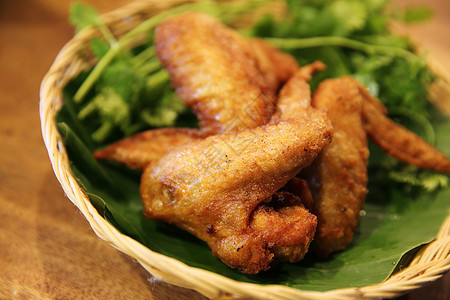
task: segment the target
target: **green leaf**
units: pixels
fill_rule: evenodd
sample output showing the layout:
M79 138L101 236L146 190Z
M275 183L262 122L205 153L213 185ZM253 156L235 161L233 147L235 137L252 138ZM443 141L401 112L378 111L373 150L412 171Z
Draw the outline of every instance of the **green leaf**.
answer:
M334 16L337 25L334 29L334 33L337 35L347 35L355 31L363 28L367 19L367 15L366 6L362 1L346 0L338 0L332 2L328 7L330 14Z
M142 92L146 82L145 76L136 70L131 60L127 58L123 58L115 61L106 68L98 84L99 90L113 90L123 101L131 103L135 102Z
M275 35L276 25L276 24L272 16L268 14L264 14L258 21L252 29L252 35L262 37L270 37Z
M389 110L394 109L397 107L410 109L414 112L421 114L426 113L429 103L422 100L427 99L427 88L432 81L433 77L430 71L418 61L414 63L399 58L395 58L392 63L377 70L374 73L380 86L380 98L386 105Z
M77 32L83 29L88 26L100 26L101 22L99 15L95 8L80 2L72 2L70 6L69 15L69 19L70 23L76 27Z
M74 173L102 216L120 231L142 243L154 251L179 260L191 266L208 270L239 281L261 284L280 284L304 290L323 291L340 288L357 287L380 283L392 273L405 267L413 254L423 245L432 241L450 209L450 187L441 184L445 179L416 175L423 180L423 186L438 183L442 185L431 193L409 184L400 184L389 180L385 170L394 167L399 163L394 159L387 160L388 164L380 166L378 161L386 155L377 148L380 153L371 148L369 172L369 192L359 226L352 242L349 248L325 260L317 258L310 254L302 261L296 264L285 263L274 266L270 271L257 275L246 275L229 268L213 255L205 243L184 231L170 225L145 218L139 193L140 173L112 163L99 163L93 160L91 151L67 125L61 128ZM436 132L437 147L450 155L450 120L434 112L431 119ZM64 113L67 108L65 104L58 119L63 119L71 114ZM168 104L176 98L163 98L160 102ZM89 126L83 129L89 132ZM89 125L84 120L82 125ZM69 96L65 101L71 102Z
M153 102L153 105L149 105L149 107L145 109L141 112L140 116L144 122L153 127L162 127L175 126L176 121L180 114L188 110L187 106L171 91L166 90L157 100Z
M397 15L396 13L396 18L406 23L412 23L425 21L430 19L434 16L434 12L432 8L430 6L426 5L408 5L405 9L404 11L400 11Z
M94 38L90 40L90 47L93 53L97 58L101 58L109 51L110 47L108 43L102 39L98 38Z
M369 12L373 12L378 13L383 10L386 5L387 4L388 4L390 0L366 0L365 2L368 8Z
M82 140L77 136L67 124L63 122L59 122L57 125L58 131L60 132L69 155L72 161L76 162L79 167L81 172L89 174L95 174L95 178L91 179L93 183L102 186L106 185L108 189L112 188L114 186L113 182L105 170L100 164L93 156L92 153Z
M363 214L354 239L349 248L325 260L309 255L302 261L296 264L279 264L269 271L259 275L246 275L229 268L213 256L205 243L185 232L173 226L144 218L139 192L139 173L114 164L100 164L114 185L98 184L98 174L91 168L83 170L85 162L83 157L91 155L87 148L79 147L74 148L68 144L70 156L74 163L73 171L101 213L112 224L122 232L134 238L154 251L177 259L189 265L209 270L236 280L264 284L280 284L304 290L324 291L339 288L364 286L379 283L388 277L396 268L400 268L399 262L406 263L400 259L410 250L432 241L450 208L450 187L431 193L416 191L412 192L398 187L387 194L385 189L371 190L367 198ZM444 126L450 126L448 121Z
M99 94L93 101L95 102L100 114L104 121L109 121L115 124L126 124L129 120L130 111L129 113L129 107L126 103L121 96L111 89L105 89L102 94Z
M400 171L392 171L387 175L391 178L396 181L408 184L414 186L419 186L430 192L448 186L449 179L447 175L435 173L430 171L419 172L415 169L405 168Z

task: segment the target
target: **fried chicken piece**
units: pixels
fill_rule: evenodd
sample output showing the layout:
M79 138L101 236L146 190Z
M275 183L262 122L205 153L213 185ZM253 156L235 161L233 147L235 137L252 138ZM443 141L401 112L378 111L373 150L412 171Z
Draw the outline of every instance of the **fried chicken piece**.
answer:
M450 173L450 160L443 154L420 137L400 125L395 123L386 116L387 112L386 108L379 101L368 92L362 84L354 80L359 87L361 93L365 99L362 114L363 112L364 126L366 131L371 140L390 155L398 159L410 164L444 173Z
M178 94L184 96L184 100L193 106L200 119L203 130L170 128L151 130L122 140L94 153L96 159L113 160L122 163L131 168L142 169L149 163L162 157L174 146L181 145L203 137L225 131L237 131L265 124L271 118L274 108L274 94L278 89L299 68L296 60L290 55L283 53L260 39L245 39L231 29L227 28L209 16L197 13L192 13L171 19L159 26L155 43L161 60L167 65ZM182 25L193 21L196 26L189 28ZM200 46L203 40L211 38L209 44ZM240 82L241 89L235 89L235 82ZM203 52L195 49L202 46ZM203 71L202 75L198 75L196 71ZM234 62L230 70L230 60ZM191 45L185 41L190 40ZM225 37L226 41L220 40Z
M177 146L187 144L193 141L203 138L203 134L200 130L191 128L163 128L159 129L148 130L118 141L100 150L94 151L94 157L99 160L113 160L126 165L130 168L143 170L148 164L158 160L169 152L173 148Z
M212 136L174 149L157 163L151 165L144 170L141 182L141 191L145 216L177 225L207 242L213 253L229 266L245 273L254 274L269 268L272 261L276 259L296 261L303 256L314 234L315 217L306 211L300 201L294 196L272 196L303 168L308 165L331 139L332 127L323 114L318 113L299 121L281 121L240 132Z
M312 74L325 69L325 65L321 61L316 61L311 64L301 67L285 84L280 91L277 102L277 110L271 120L288 119L296 119L305 117L305 114L309 114L313 110L318 110L311 106L311 91L308 82L311 78Z
M250 216L250 223L249 227L258 232L259 243L267 243L267 246L273 254L273 259L277 259L278 261L294 263L300 261L305 255L314 236L317 223L317 218L312 214L304 206L305 199L299 197L293 194L286 192L277 192L269 198L262 202L255 208ZM228 239L222 242L223 246L228 243ZM244 257L237 257L241 261Z
M314 201L308 184L306 180L296 177L294 177L286 183L286 185L279 191L284 191L299 197L302 201L302 203L306 209L310 210L308 211L313 211L314 207Z
M318 225L313 246L315 253L320 256L327 256L331 253L345 248L352 238L359 219L359 213L362 208L367 191L366 187L368 178L367 171L368 158L369 154L366 135L361 117L362 113L363 99L358 88L350 78L343 78L327 80L321 83L313 96L312 105L317 108L327 109L329 118L334 128L333 140L322 152L307 171L306 176L314 198L314 212L318 218Z
M367 161L369 153L367 146L366 134L376 143L389 154L408 163L442 172L450 172L450 162L445 156L418 136L405 128L395 123L386 116L387 111L380 101L371 95L360 82L349 76L323 81L313 95L312 106L328 110L328 115L335 130L333 141L326 147L318 158L302 175L306 177L310 185L315 203L313 211L318 216L318 226L313 247L317 255L325 257L336 251L344 249L351 240L359 219L359 213L362 208L367 191Z
M250 55L256 63L256 66L273 92L277 92L283 83L287 82L298 70L299 66L296 60L292 55L282 52L263 40L258 38L253 38L248 40L251 50Z
M158 26L155 32L155 40L156 54L170 75L172 83L180 99L193 109L199 119L201 129L211 134L239 131L249 128L253 128L268 123L275 110L275 93L278 86L296 70L297 65L294 59L259 40L249 41L230 28L225 26L209 15L194 12L190 12L172 17ZM277 64L284 67L279 71L272 73Z

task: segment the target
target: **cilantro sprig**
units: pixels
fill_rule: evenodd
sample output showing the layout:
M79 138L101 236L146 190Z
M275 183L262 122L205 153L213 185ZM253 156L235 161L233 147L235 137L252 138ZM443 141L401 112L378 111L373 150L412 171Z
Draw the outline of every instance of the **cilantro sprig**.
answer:
M313 89L323 79L349 75L356 78L366 85L368 89L386 105L390 114L396 121L405 125L420 134L433 145L435 135L433 127L428 119L431 117L432 108L427 99L427 91L435 76L427 67L425 57L416 55L410 41L405 37L392 34L389 29L389 25L392 20L410 22L426 20L434 14L428 6L409 6L402 10L386 0L369 0L365 1L351 0L287 0L288 15L280 20L268 15L262 17L253 29L253 34L262 37L276 46L293 54L302 65L320 59L328 66L327 70L315 76L312 82ZM379 172L393 180L409 186L419 186L431 190L447 185L446 175L429 175L434 173L416 168L409 168L401 163L391 164L392 159L383 153L370 161L371 172ZM383 177L374 175L373 180Z

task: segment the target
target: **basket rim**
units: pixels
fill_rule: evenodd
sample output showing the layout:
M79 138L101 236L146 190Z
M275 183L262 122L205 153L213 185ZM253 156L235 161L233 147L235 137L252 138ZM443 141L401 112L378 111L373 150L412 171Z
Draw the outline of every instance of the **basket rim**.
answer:
M54 172L66 195L85 217L98 237L107 242L112 246L135 259L148 271L155 277L171 284L195 290L210 298L222 298L247 297L281 299L373 299L383 297L387 298L394 297L421 286L440 277L450 269L450 213L446 218L435 240L422 251L426 254L429 249L435 248L434 252L428 255L429 259L425 259L423 254L415 259L407 268L391 276L386 280L378 284L362 287L353 287L337 289L323 292L302 290L278 284L263 285L238 281L210 271L190 266L178 260L153 251L130 237L121 233L101 216L94 207L85 192L78 183L70 168L68 156L64 145L56 127L55 115L62 105L62 89L66 80L87 66L81 63L73 62L71 58L77 51L84 41L94 34L93 28L82 31L76 35L63 46L41 83L39 105L42 135ZM144 1L140 0L126 5L102 16L107 23L120 20L124 12L136 14L148 8L165 9L188 1L178 0L166 1L166 6L159 4L154 7L150 3L158 1ZM407 273L412 268L416 268L416 276ZM67 79L67 73L73 75Z

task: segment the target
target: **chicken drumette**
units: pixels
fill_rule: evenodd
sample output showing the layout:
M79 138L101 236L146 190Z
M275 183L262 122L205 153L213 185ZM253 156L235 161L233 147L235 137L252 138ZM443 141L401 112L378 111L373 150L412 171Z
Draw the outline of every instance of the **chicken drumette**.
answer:
M302 175L308 182L313 194L314 204L313 212L318 216L318 226L313 246L316 254L325 257L332 253L345 248L351 241L356 228L367 191L366 187L368 178L367 171L367 164L369 153L366 136L370 137L378 145L389 154L408 163L441 172L450 173L450 161L441 153L418 136L405 128L395 123L386 116L386 109L379 100L372 96L361 83L350 77L342 77L337 79L330 79L321 83L313 95L312 106L316 108L326 109L335 131L332 142L326 146L318 158Z

